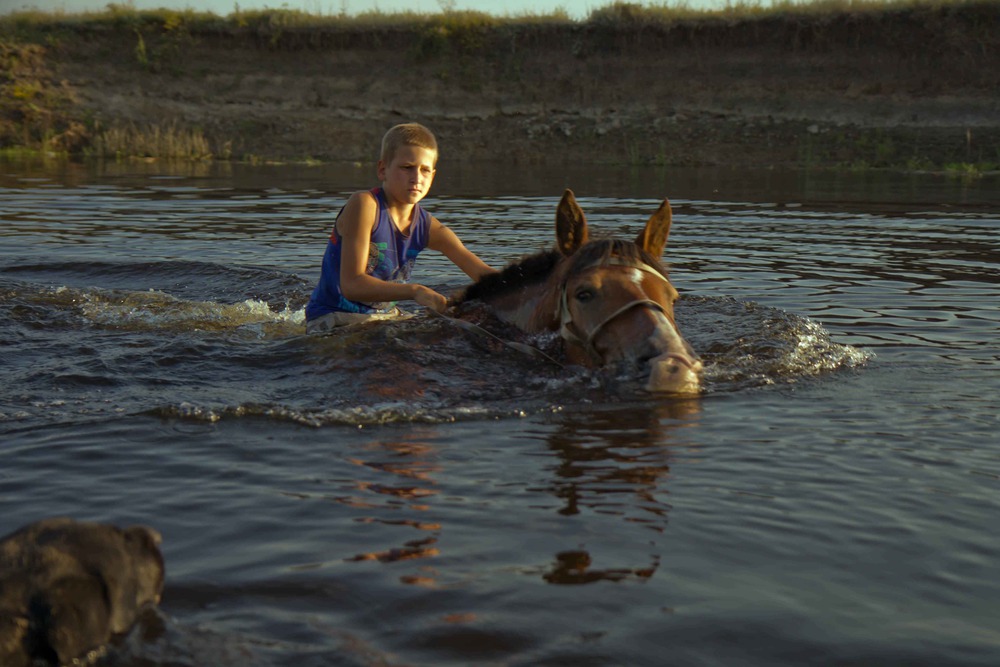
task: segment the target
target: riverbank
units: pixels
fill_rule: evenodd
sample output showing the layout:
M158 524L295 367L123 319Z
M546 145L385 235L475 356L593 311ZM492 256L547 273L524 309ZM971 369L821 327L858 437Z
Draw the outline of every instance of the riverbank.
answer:
M443 157L448 160L649 165L708 165L933 169L960 166L990 170L1000 163L1000 39L994 28L1000 20L1000 4L996 0L803 13L787 11L733 19L715 16L660 20L632 5L619 3L585 21L494 21L480 15L448 14L374 25L358 21L335 25L292 23L276 11L269 21L209 20L192 14L125 12L104 20L14 22L14 16L3 18L4 41L37 45L38 68L67 121L39 140L73 153L157 154L154 134L189 155L256 160L370 161L385 128L411 118L429 124L441 138Z

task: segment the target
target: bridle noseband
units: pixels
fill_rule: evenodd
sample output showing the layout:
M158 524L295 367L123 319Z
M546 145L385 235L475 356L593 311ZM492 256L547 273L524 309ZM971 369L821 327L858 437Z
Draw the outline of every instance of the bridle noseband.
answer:
M647 307L657 310L666 315L666 309L662 304L650 299L637 299L627 303L620 307L600 322L584 336L580 336L569 327L573 324L572 317L569 311L567 294L568 288L567 282L564 281L561 288L561 294L556 316L560 323L559 333L564 340L580 344L595 361L604 364L603 356L594 345L594 341L604 327L621 315L637 307ZM599 265L617 265L637 269L657 277L669 284L669 280L659 271L645 263L625 261L615 256L604 262L596 262L584 267L580 271L584 271Z

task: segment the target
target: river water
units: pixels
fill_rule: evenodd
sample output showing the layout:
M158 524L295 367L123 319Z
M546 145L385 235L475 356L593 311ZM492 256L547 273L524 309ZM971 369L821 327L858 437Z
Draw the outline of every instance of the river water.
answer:
M163 534L167 576L163 603L102 658L102 664L127 666L540 665L1000 665L1000 334L1000 180L898 175L443 165L427 206L495 267L552 244L554 207L564 187L573 187L595 231L632 237L665 195L674 203L674 228L665 257L680 293L677 322L706 363L705 394L696 400L650 396L603 374L550 367L418 312L414 319L311 338L301 321L334 214L351 191L373 185L372 169L352 166L91 164L0 162L0 535L45 515L153 526ZM420 280L446 292L465 284L455 267L428 251L416 264Z

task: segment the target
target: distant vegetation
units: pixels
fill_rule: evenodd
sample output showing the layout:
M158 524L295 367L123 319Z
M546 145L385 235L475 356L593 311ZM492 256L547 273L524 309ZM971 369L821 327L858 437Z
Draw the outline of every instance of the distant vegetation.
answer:
M772 0L766 3L756 0L729 0L724 7L712 9L694 8L685 0L672 3L648 4L617 1L595 9L584 20L574 20L562 9L542 14L495 15L477 11L446 10L436 13L366 11L354 14L340 13L323 14L285 8L277 9L242 10L237 3L235 11L225 16L193 9L170 9L140 10L128 3L109 3L104 11L74 13L62 11L22 10L0 15L0 40L44 43L74 30L95 31L123 29L131 31L154 30L173 35L219 33L268 39L275 47L292 35L313 34L405 33L450 42L475 41L475 36L498 31L512 31L567 27L632 31L648 28L668 28L679 23L737 24L755 20L773 19L813 21L840 15L857 16L913 10L959 10L964 7L1000 4L1000 0Z
M366 29L382 27L412 28L426 26L457 26L487 28L544 24L606 25L632 27L639 25L653 26L697 19L720 19L738 21L769 16L811 16L850 13L854 14L920 7L949 7L980 3L975 0L774 0L765 3L758 0L732 0L719 8L694 8L685 0L671 3L613 2L593 10L582 20L573 20L563 8L547 13L531 13L499 15L467 10L443 10L438 13L384 12L377 9L354 13L313 13L289 8L241 10L237 2L235 11L225 16L189 8L181 10L165 9L139 10L129 3L109 3L104 11L92 12L68 12L61 10L19 10L0 17L4 31L36 27L115 26L157 25L167 29L229 30L234 29L280 30L290 28L333 29Z

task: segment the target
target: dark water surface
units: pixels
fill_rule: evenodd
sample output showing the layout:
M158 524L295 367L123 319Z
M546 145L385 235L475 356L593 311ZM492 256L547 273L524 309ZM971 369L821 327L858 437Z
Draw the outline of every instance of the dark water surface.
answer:
M707 365L705 396L685 400L647 396L611 376L550 367L428 317L318 337L304 336L301 311L314 282L333 214L352 190L371 185L370 170L349 167L0 164L0 535L45 515L153 525L163 533L168 574L163 604L101 662L124 666L535 665L1000 665L1000 180L859 174L526 168L443 165L428 207L494 266L552 244L554 206L564 187L573 187L595 230L632 237L665 195L674 203L675 222L666 257L679 291L678 322ZM457 268L428 252L416 265L420 280L447 292L465 284Z

